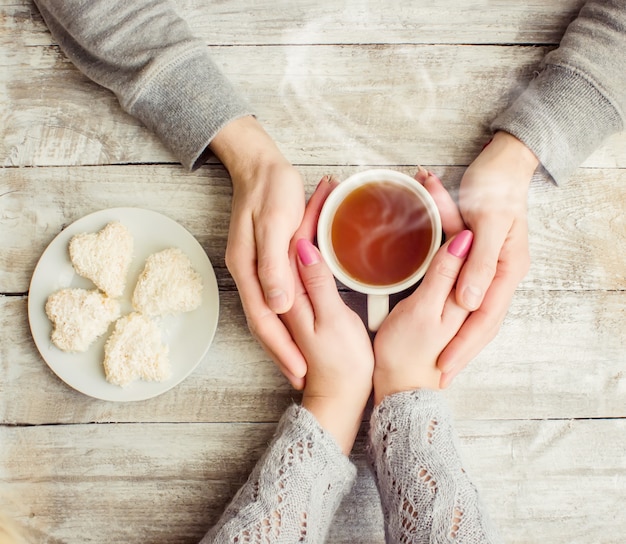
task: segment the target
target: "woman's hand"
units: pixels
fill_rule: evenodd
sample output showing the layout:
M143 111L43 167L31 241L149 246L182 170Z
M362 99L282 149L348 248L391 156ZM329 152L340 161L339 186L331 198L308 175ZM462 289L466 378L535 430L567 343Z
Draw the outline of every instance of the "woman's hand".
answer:
M399 392L422 388L439 389L442 382L442 373L437 367L438 358L446 346L455 336L469 315L469 311L459 305L456 299L455 284L465 258L472 244L473 234L468 230L463 230L439 249L419 287L410 296L398 303L380 327L374 342L375 366L373 379L375 404L379 404L386 396Z
M305 358L308 368L302 403L316 418L322 426L333 435L346 455L350 452L360 425L363 411L371 392L374 361L370 339L361 318L344 304L337 290L335 280L312 241L321 207L332 186L325 177L310 199L302 226L295 237L292 248L301 280L292 308L282 318Z
M305 359L277 314L286 312L293 304L296 281L291 268L288 253L291 239L301 223L304 210L304 189L301 177L280 152L273 141L253 117L245 117L231 122L222 129L211 143L211 149L227 168L233 182L233 195L230 228L226 253L226 264L236 283L251 332L260 342L295 388L302 389L307 368Z

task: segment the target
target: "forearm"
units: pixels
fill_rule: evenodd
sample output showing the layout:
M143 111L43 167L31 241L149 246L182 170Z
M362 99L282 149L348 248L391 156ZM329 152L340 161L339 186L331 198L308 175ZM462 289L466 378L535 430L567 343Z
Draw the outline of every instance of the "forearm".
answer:
M388 542L437 543L441 542L488 543L500 541L479 499L477 491L463 467L457 447L451 417L439 392L422 389L387 396L374 410L370 422L369 450L385 515L385 530Z
M185 21L178 16L169 2L162 0L144 0L138 3L119 0L36 0L37 5L52 34L71 61L92 80L114 92L125 110L136 117L155 133L186 167L194 168L200 165L204 153L213 137L229 122L250 113L248 105L240 98L219 68L209 57L205 44L193 36Z
M558 49L547 55L540 73L518 99L493 122L492 129L508 132L523 142L539 159L544 167L557 183L561 183L609 136L624 129L626 116L626 13L622 0L593 0L586 3L578 17L568 28Z
M332 518L342 499L349 491L356 476L356 469L342 452L337 444L306 409L292 406L287 411L280 422L274 439L244 485L227 508L219 522L203 539L202 543L223 543L266 540L278 544L290 544L294 542L324 543Z

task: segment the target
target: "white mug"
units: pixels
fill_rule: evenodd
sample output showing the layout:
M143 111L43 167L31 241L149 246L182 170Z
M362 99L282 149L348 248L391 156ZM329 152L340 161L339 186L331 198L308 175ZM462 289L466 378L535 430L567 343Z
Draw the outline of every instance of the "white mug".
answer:
M434 200L419 182L407 175L393 170L381 169L373 169L354 174L341 183L330 193L321 210L317 231L317 241L321 253L336 279L348 288L367 295L368 326L371 331L376 331L389 313L389 295L403 291L416 283L423 277L435 254L441 245L442 235L441 219ZM338 208L353 191L371 182L383 182L403 187L417 196L428 217L432 233L426 256L418 267L407 277L393 283L383 285L367 283L349 274L336 255L332 239L332 228Z

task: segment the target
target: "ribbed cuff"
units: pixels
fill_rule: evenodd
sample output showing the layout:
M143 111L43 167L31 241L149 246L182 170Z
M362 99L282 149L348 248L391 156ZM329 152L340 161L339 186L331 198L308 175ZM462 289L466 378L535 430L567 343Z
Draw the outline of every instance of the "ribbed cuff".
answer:
M623 123L617 110L593 84L583 74L562 66L548 65L511 106L494 120L491 126L492 131L501 130L512 134L525 144L538 158L545 169L558 185L564 183L578 166L610 135L623 129Z
M159 76L152 79L130 107L130 113L138 118L161 139L187 169L193 170L199 167L206 157L205 151L213 138L228 122L252 113L250 107L238 94L232 85L202 47L198 47L190 50L161 70Z

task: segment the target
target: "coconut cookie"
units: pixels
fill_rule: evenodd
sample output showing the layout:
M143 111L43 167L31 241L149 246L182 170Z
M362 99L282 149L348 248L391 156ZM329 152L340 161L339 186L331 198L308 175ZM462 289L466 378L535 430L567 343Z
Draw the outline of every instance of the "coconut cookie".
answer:
M133 237L127 228L119 222L113 222L108 224L100 231L96 233L84 233L73 236L69 244L69 250L70 258L75 270L79 275L92 281L96 286L110 297L115 298L122 296L125 287L127 274L133 255Z
M200 306L202 301L202 278L193 268L189 258L179 248L170 248L160 252L150 255L146 261L144 269L140 275L132 297L132 305L137 311L152 317L171 315L192 311Z
M114 330L105 345L104 368L107 381L115 385L126 386L138 379L161 382L167 380L171 375L168 346L162 342L160 329L152 320L138 313L132 313L121 318L116 322Z
M45 305L45 313L53 324L51 339L55 346L64 351L71 352L85 352L95 340L106 332L110 324L120 316L120 303L95 290L89 290L74 288L66 288L58 291L49 296Z

